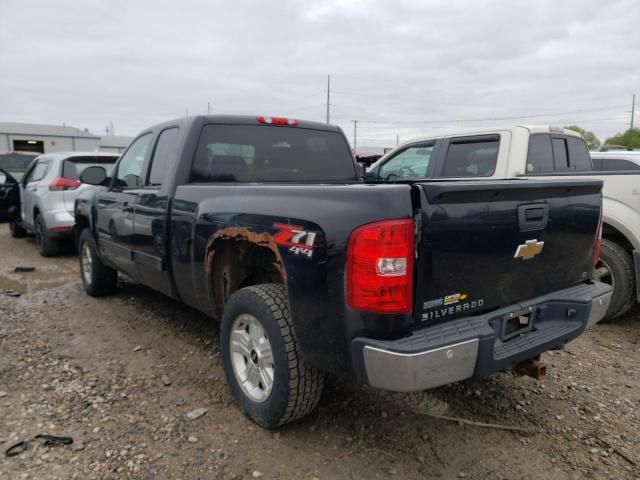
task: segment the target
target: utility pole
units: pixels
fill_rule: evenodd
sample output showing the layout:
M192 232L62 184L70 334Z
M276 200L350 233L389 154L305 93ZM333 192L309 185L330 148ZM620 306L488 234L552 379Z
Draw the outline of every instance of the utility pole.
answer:
M327 87L326 108L326 123L329 124L330 122L330 75L328 75L327 80Z
M396 146L400 145L399 144L399 134L397 134L396 137Z
M188 117L189 116L188 111L187 107L186 109L185 107L185 117Z
M207 102L207 114L210 115L210 102Z
M353 148L354 156L357 152L356 153L357 139L357 128L358 120L354 120L352 121L354 124L353 143Z
M109 123L109 134L110 136L114 136L115 135L114 130L114 125L112 120L110 120Z
M632 100L631 116L630 123L630 128L633 129L634 127L634 121L635 105L635 101L636 95L634 94L633 93Z

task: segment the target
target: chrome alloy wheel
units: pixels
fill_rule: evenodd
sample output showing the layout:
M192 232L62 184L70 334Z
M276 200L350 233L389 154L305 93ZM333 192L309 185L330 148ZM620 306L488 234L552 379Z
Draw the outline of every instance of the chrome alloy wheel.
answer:
M87 285L90 285L92 280L92 261L91 250L89 245L86 240L82 248L82 273L84 280Z
M260 402L266 401L272 391L274 378L274 361L270 342L262 325L257 318L250 314L244 313L237 316L233 323L229 342L231 363L236 378L244 393L253 401Z

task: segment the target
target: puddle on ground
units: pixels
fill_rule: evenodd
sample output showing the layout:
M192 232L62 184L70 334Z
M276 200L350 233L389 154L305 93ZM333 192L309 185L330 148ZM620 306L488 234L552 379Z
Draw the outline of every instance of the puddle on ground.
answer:
M31 272L19 273L9 272L0 272L0 292L5 291L14 291L23 294L28 294L43 290L60 286L70 281L69 275L62 274L58 272L44 271L36 271Z

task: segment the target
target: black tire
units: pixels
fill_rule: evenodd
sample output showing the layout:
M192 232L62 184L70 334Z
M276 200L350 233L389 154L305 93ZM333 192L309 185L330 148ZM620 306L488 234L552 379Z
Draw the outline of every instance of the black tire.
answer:
M26 237L27 233L25 229L23 228L19 219L13 219L10 223L10 228L11 234L13 238L22 238Z
M220 334L220 348L226 377L236 401L245 415L262 427L273 428L299 419L310 413L316 406L322 393L324 382L324 374L306 365L299 352L296 337L291 320L286 291L282 284L264 284L240 289L228 299L223 315ZM230 343L232 328L241 314L248 314L257 320L263 329L271 348L273 363L273 379L270 394L261 401L255 401L241 387L232 363Z
M114 292L117 287L117 281L118 275L116 270L106 266L102 262L97 253L94 240L89 229L84 229L81 233L78 244L78 254L81 278L86 293L92 296L97 297L107 295ZM88 264L88 273L84 270ZM87 258L91 259L87 264Z
M616 243L607 239L603 239L600 254L600 260L596 266L594 273L594 278L608 284L613 285L613 292L610 305L604 318L610 320L620 316L629 310L635 301L635 296L634 263L631 254Z
M49 257L57 255L59 251L59 245L57 239L51 237L47 232L47 228L42 215L38 214L35 219L35 237L39 252L44 257Z

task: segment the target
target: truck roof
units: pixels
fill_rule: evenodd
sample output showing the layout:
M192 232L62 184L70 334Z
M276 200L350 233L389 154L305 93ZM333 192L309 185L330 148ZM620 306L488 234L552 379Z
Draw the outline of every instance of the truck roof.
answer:
M469 135L490 134L502 131L514 131L518 129L527 129L531 134L538 133L560 133L581 138L580 134L572 130L560 127L545 125L517 124L517 125L484 127L480 128L472 128L448 130L437 133L430 134L426 136L415 138L405 143L408 144L420 141L455 136Z
M319 130L338 132L342 131L339 126L313 121L296 119L289 117L282 117L263 115L233 115L222 114L218 115L202 115L180 118L160 123L152 126L141 132L142 133L171 126L179 126L185 128L189 128L194 125L215 124L238 125L266 125L258 120L260 118L270 119L281 118L285 118L289 120L294 120L298 123L291 128L305 128Z

